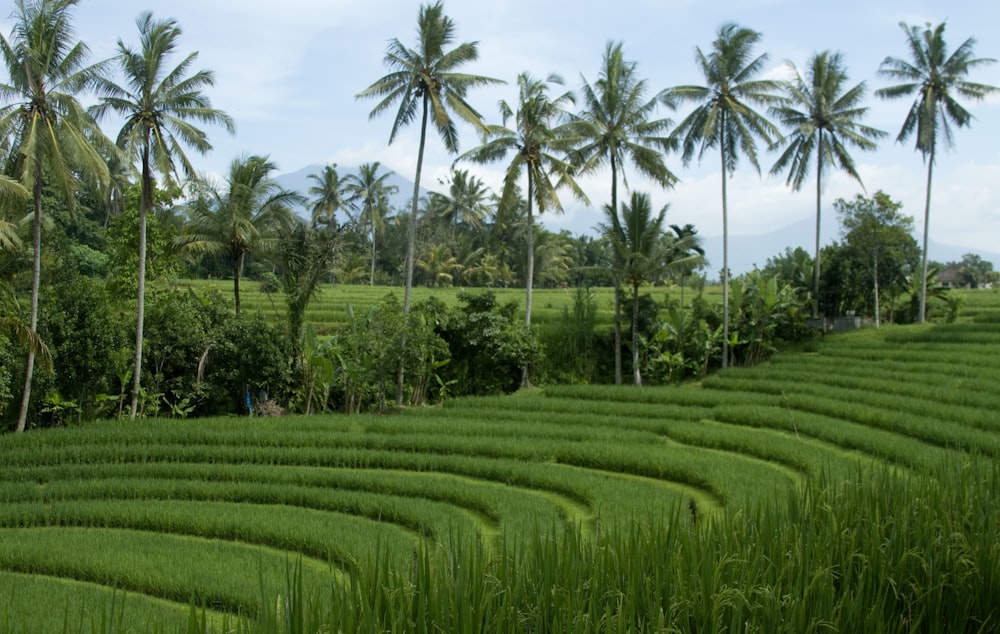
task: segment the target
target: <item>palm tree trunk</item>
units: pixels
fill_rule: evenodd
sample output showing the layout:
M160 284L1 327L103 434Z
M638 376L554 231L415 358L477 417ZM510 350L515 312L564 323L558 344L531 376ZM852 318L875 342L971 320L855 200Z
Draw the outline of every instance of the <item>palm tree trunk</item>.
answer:
M638 284L633 284L633 300L632 323L632 353L633 375L634 385L639 388L642 384L639 362L639 350L638 321L639 313Z
M405 374L406 328L408 315L410 310L415 253L416 229L418 217L418 206L419 192L426 137L428 114L428 97L425 91L423 98L423 106L420 136L411 209L411 215L407 235L407 250L404 267L404 285L403 324L401 335L400 346L401 353L397 379L396 402L397 406L402 405Z
M533 190L534 184L531 170L529 166L528 173L527 212L526 239L526 273L525 277L526 289L525 320L525 327L530 329L531 323L532 300L534 267L534 247L532 206L533 202ZM526 388L531 386L528 363L523 368L521 386Z
M130 419L136 419L141 382L141 376L143 349L145 274L146 268L147 236L147 216L152 207L152 180L149 164L149 144L147 139L143 147L141 197L139 222L137 287L137 320L133 380L130 410Z
M720 146L720 152L722 171L722 209L723 231L723 267L722 274L723 296L723 331L722 368L728 368L729 344L729 278L728 255L728 224L727 201L727 174L725 158L725 140L724 136Z
M29 326L32 332L37 332L39 292L40 284L41 252L41 209L42 187L40 169L34 166L33 203L34 208L33 229L33 255L32 284ZM23 432L26 426L26 421L31 391L31 385L33 376L35 353L34 348L29 346L29 350L26 364L24 389L16 428L16 432Z
M616 278L614 288L614 343L615 365L615 385L622 385L622 365L621 342L621 285Z
M241 306L239 286L240 279L243 268L245 253L240 253L234 260L233 276L234 280L234 291L235 313L238 317L241 313Z
M932 144L929 156L926 189L925 212L924 221L921 270L922 271L919 316L919 323L924 323L926 318L927 279L928 267L929 218L931 202L931 191L933 167L935 158L935 146Z
M816 196L816 224L815 247L814 289L813 298L813 319L819 318L819 291L821 271L820 258L821 260L820 243L821 221L821 178L822 174L823 142L822 129L818 131L819 137L819 143L817 149L817 173Z
M533 209L532 211L533 184L532 176L529 169L528 178L527 213L526 234L526 272L525 276L526 292L525 317L525 326L530 328L531 322L532 296L533 286L534 264Z
M372 238L371 272L370 281L370 286L374 286L375 270L376 255L375 234L375 230L373 225L371 234Z
M623 376L622 363L621 328L621 288L620 283L616 278L615 283L614 326L614 347L615 385L621 385ZM617 217L618 212L617 201L617 168L614 154L612 153L610 159L610 164L612 176L611 203L613 214L613 221L617 226L618 222Z
M879 298L880 294L878 268L879 263L878 254L878 247L876 246L874 250L873 257L874 299L874 307L875 325L876 329L880 328L880 303Z

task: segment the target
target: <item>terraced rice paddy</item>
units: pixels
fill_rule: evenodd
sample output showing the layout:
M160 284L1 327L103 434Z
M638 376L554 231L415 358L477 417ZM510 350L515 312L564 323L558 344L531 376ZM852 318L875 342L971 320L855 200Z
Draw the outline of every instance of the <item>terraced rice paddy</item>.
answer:
M982 309L974 322L871 330L830 337L754 369L730 369L697 385L675 388L551 387L509 397L467 399L393 415L113 422L0 437L0 631L203 631L317 631L334 622L345 631L672 631L813 631L956 631L1000 631L1000 395L1000 326Z

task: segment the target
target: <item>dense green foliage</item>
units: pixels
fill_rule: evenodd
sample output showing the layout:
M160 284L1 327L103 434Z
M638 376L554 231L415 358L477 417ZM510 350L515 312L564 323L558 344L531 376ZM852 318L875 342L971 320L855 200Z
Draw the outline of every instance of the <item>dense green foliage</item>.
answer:
M529 364L538 383L606 383L613 380L611 289L569 291L541 290L532 329L515 317L522 310L524 294L510 290L457 291L419 289L413 313L404 321L397 297L384 288L317 285L313 300L296 304L296 311L308 326L294 343L287 328L289 303L257 288L244 291L246 308L234 316L231 299L212 283L190 282L180 286L155 285L146 300L144 372L138 410L140 416L170 415L180 417L246 413L265 403L265 411L383 411L401 357L397 339L405 323L408 338L406 403L434 403L451 396L506 393L519 389L523 366ZM128 304L96 279L66 274L46 301L40 332L56 357L53 371L35 373L36 394L42 395L33 411L32 427L127 415L122 405L130 383ZM666 384L701 377L718 366L720 308L715 290L688 296L682 308L676 287L661 287L637 295L635 354L647 384ZM783 345L812 336L803 324L805 296L783 282L754 273L737 283L731 308L733 316L732 363L755 364ZM0 396L10 404L16 391L10 386ZM19 361L14 356L9 377L17 376ZM41 411L56 405L55 413Z
M932 317L957 320L960 301L925 287L912 262L923 254L908 245L878 293L869 292L868 251L856 227L821 255L828 265L817 289L804 284L802 257L732 281L723 256L722 304L707 298L696 228L646 222L645 236L617 204L627 168L668 189L679 180L666 166L670 153L679 150L685 162L718 146L724 174L735 170L740 154L758 168L757 138L770 143L781 136L762 110L770 105L799 143L778 164L795 167L792 185L801 185L812 154L855 175L843 145L878 135L858 123L865 110L861 85L837 98L847 74L837 54L814 56L808 78L793 84L758 77L767 58L759 31L736 24L723 25L711 47L696 57L706 85L653 90L621 42L607 42L596 79L564 92L558 75L536 80L530 69L519 73L517 100L500 101L501 126L489 124L469 100L476 88L501 82L464 71L480 54L476 41L454 45L458 29L439 1L417 11L417 48L390 39L385 60L390 72L357 96L376 99L371 115L395 111L389 141L420 120L414 193L406 210L391 209L387 171L366 163L355 173L326 164L307 193L286 191L274 179L279 167L259 150L233 159L223 183L201 179L183 149L210 150L208 125L232 131L233 118L211 106L212 70L195 70L196 54L181 51L181 25L141 12L135 46L119 39L116 58L93 65L71 29L77 0L27 0L16 3L11 36L1 42L8 74L0 107L0 134L13 152L0 182L0 283L12 289L0 315L0 413L4 430L122 415L124 395L131 392L128 416L238 414L253 411L384 410L388 372L396 363L396 405L432 403L450 396L512 391L511 363L521 362L521 385L619 382L627 369L636 383L665 384L703 377L728 364L752 365L805 336L803 307L811 303L829 319L851 311L899 323L921 318L923 298L933 297ZM482 144L459 158L508 161L508 176L498 197L472 169L454 169L424 196L419 189L426 125L434 126L449 152L459 152L458 118L486 133ZM567 192L591 206L576 179L610 168L610 228L597 238L535 228L534 213L559 211ZM455 307L450 291L418 315L409 316L413 285L498 291L498 303L471 311ZM320 288L368 282L403 287L402 316L380 290L376 301L328 303L319 298ZM218 310L219 296L174 294L166 282L177 277L231 281L234 313ZM970 39L958 49L957 88L962 96L985 96L994 88L965 81L966 70L991 60L974 58ZM587 288L619 286L611 328L595 318ZM502 293L522 287L526 332L515 332ZM113 112L125 117L115 145L102 134L96 119ZM580 293L574 305L531 300L535 289ZM695 104L677 127L660 112L686 102ZM271 294L243 316L243 297L259 286ZM59 361L35 374L35 358L48 345ZM971 260L959 276L982 285L983 267ZM935 52L944 47L940 28L907 34L933 36ZM49 122L50 136L31 135L31 122ZM657 289L680 286L680 301ZM728 212L723 178L723 231ZM811 125L821 130L813 148ZM161 346L151 359L145 345ZM80 289L61 290L78 278Z

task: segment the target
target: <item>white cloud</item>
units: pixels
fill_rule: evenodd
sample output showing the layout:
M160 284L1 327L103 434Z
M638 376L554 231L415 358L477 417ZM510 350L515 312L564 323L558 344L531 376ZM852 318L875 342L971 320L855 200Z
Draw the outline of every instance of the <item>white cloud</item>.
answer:
M209 131L216 150L196 164L206 172L224 173L231 158L245 151L270 155L286 172L327 161L349 166L378 160L408 179L414 174L418 128L415 121L391 146L386 143L393 112L371 122L366 118L374 102L357 102L353 96L387 71L382 62L386 41L394 37L413 46L418 4L409 0L151 0L140 6L116 0L86 0L74 10L78 34L93 48L95 60L113 55L116 40L136 41L135 16L149 7L157 18L175 17L184 30L181 49L201 52L196 67L213 69L218 83L209 93L214 104L237 118L238 136L230 139L220 130ZM695 45L707 51L719 25L732 20L764 32L758 53L769 53L768 77L783 77L786 59L801 66L814 50L833 49L843 52L853 82L867 81L871 92L885 84L875 73L885 55L906 56L905 39L897 24L948 21L948 42L954 46L967 36L977 37L977 56L1000 57L1000 6L993 0L975 0L943 6L935 0L887 0L874 4L861 0L822 4L794 0L722 1L713 3L619 0L611 11L605 2L446 0L446 10L456 23L456 42L479 40L480 60L465 70L507 80L509 85L476 91L468 99L488 120L496 121L496 100L516 97L515 75L524 70L541 77L554 70L562 74L569 89L579 88L581 75L595 82L606 41L622 40L626 57L637 62L652 92L668 86L702 82L692 59ZM987 250L1000 243L1000 94L971 107L977 119L957 136L955 151L941 156L935 177L931 228L933 239ZM867 123L890 133L876 153L855 155L869 194L881 188L904 205L922 226L924 165L912 145L893 142L910 102L877 100L869 93ZM760 177L743 161L729 186L731 234L759 234L815 214L812 186L793 194L780 178ZM671 204L667 222L696 224L703 236L721 234L721 182L716 155L683 169L675 156L667 162L683 181L667 193L629 172L631 187L651 193L655 205ZM564 216L542 216L546 226L588 233L601 219L600 207L609 199L609 175L602 172L581 179L593 205L589 209L568 198ZM454 158L445 153L433 132L428 139L423 185L448 175ZM832 171L824 193L824 213L832 216L832 200L862 191L850 178ZM504 163L483 166L462 164L497 191L502 185ZM1000 85L1000 63L977 68L976 81ZM471 128L461 127L463 151L479 142ZM764 155L760 158L765 173L774 156ZM10 22L0 15L0 29L9 34Z

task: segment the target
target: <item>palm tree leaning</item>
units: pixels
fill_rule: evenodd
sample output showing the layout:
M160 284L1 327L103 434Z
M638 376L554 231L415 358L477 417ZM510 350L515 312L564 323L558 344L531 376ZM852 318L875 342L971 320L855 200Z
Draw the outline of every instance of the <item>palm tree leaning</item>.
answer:
M185 251L196 254L224 253L230 258L232 267L236 316L241 312L239 285L247 253L268 254L280 245L280 232L290 229L292 221L291 206L304 204L304 198L298 193L283 189L271 177L278 167L265 156L242 156L231 161L226 183L222 186L203 181L199 184L199 191L189 211L189 221L185 233L178 238L178 245Z
M775 94L780 86L775 80L755 79L761 72L768 58L766 54L752 58L752 48L762 39L759 32L730 23L720 28L709 55L696 46L696 61L706 80L706 86L681 86L665 90L662 96L667 103L690 101L699 104L675 129L673 136L682 141L684 163L688 164L697 152L699 161L708 149L718 147L721 162L723 238L723 342L722 367L727 367L729 352L729 289L727 177L735 171L741 152L760 173L756 142L758 138L773 146L781 136L775 125L754 109L753 105L768 107L781 105L781 98Z
M575 102L571 91L553 98L549 96L550 86L563 84L559 75L550 74L544 82L523 71L518 77L518 100L515 106L501 100L499 107L503 121L502 125L489 127L488 141L458 158L482 163L500 160L514 152L506 171L499 206L505 208L519 203L519 183L523 171L527 174L526 264L525 279L526 296L524 325L530 328L535 255L533 224L533 205L542 213L547 210L562 211L562 206L557 194L559 187L568 187L580 200L587 201L586 195L574 179L574 165L564 158L576 145L575 127L569 119L565 107ZM523 370L522 385L530 386L529 370L526 366Z
M772 109L772 114L791 131L785 140L789 143L772 168L771 175L788 170L787 183L797 192L809 174L813 156L816 161L816 224L814 265L813 318L819 318L821 199L823 173L830 164L836 165L864 187L854 161L848 150L849 145L868 152L877 148L876 140L885 136L885 132L859 123L869 108L860 106L866 93L865 81L845 90L848 77L839 53L825 51L815 54L809 59L805 78L792 66L796 76L793 81L784 85L788 101Z
M907 114L897 138L897 142L904 142L913 134L916 139L916 148L922 155L927 166L927 174L922 253L919 322L924 323L926 316L929 224L932 178L938 142L942 138L947 148L953 143L952 123L957 127L969 127L974 116L956 99L960 97L979 101L998 91L999 87L966 81L970 71L977 67L996 62L991 58L976 58L973 51L976 41L972 38L967 39L949 55L944 38L945 22L933 28L928 24L923 28L899 23L907 38L910 60L893 57L886 57L878 71L879 76L899 83L876 91L877 96L888 99L917 96Z
M41 271L42 189L44 177L51 178L64 194L68 205L73 205L77 172L90 174L99 182L108 181L108 167L97 147L113 151L112 146L75 96L92 86L104 70L104 64L87 65L88 48L82 41L76 41L70 13L78 0L16 0L10 39L0 36L0 53L7 68L10 83L0 84L0 102L5 104L0 110L0 136L14 157L16 174L22 186L31 193L33 204L33 261L29 329L36 332ZM24 388L16 430L22 432L26 425L36 350L31 347L27 357Z
M358 169L357 174L348 174L344 179L345 187L351 199L360 206L359 222L369 229L371 243L371 262L370 285L374 287L375 275L376 251L376 243L377 235L383 230L383 220L389 209L388 197L396 194L399 190L396 185L387 184L386 180L393 175L391 171L379 174L380 163L376 162L362 164Z
M574 119L578 135L583 139L573 158L582 173L588 173L606 165L610 167L612 224L617 223L619 171L626 188L628 184L624 169L626 161L630 161L640 173L664 188L671 188L678 179L666 166L663 155L676 147L676 142L667 133L672 123L669 118L653 119L660 100L656 97L647 97L647 81L638 77L635 63L624 59L621 43L607 42L598 80L592 85L583 78L582 97L582 111ZM621 350L620 299L616 281L615 300L615 383L622 384Z
M191 123L220 124L232 133L235 129L232 118L214 107L202 90L215 84L211 71L203 70L188 75L198 53L190 53L175 67L168 67L168 58L176 51L181 30L174 20L154 20L151 13L143 12L136 21L140 36L140 46L137 50L118 40L118 59L125 82L123 86L103 78L98 85L102 100L90 110L99 119L110 111L126 118L117 138L117 145L140 162L141 178L138 259L137 324L130 415L133 420L137 413L142 368L147 219L153 208L154 170L169 181L178 175L178 164L186 177L194 177L196 173L182 146L187 145L204 154L212 149L206 134Z
M420 133L405 262L404 318L410 311L420 184L428 121L431 117L449 153L458 153L458 133L452 113L486 133L486 127L480 115L466 100L468 89L504 82L487 77L457 72L458 67L478 59L478 43L465 42L450 50L445 49L453 42L455 26L451 19L444 15L442 2L420 6L418 14L417 49L406 48L397 38L390 40L383 62L392 71L355 96L360 99L381 99L368 116L375 118L399 103L389 137L390 144L395 140L400 130L420 115ZM402 404L402 390L405 370L401 364L398 378L396 402ZM405 351L405 333L400 346Z

